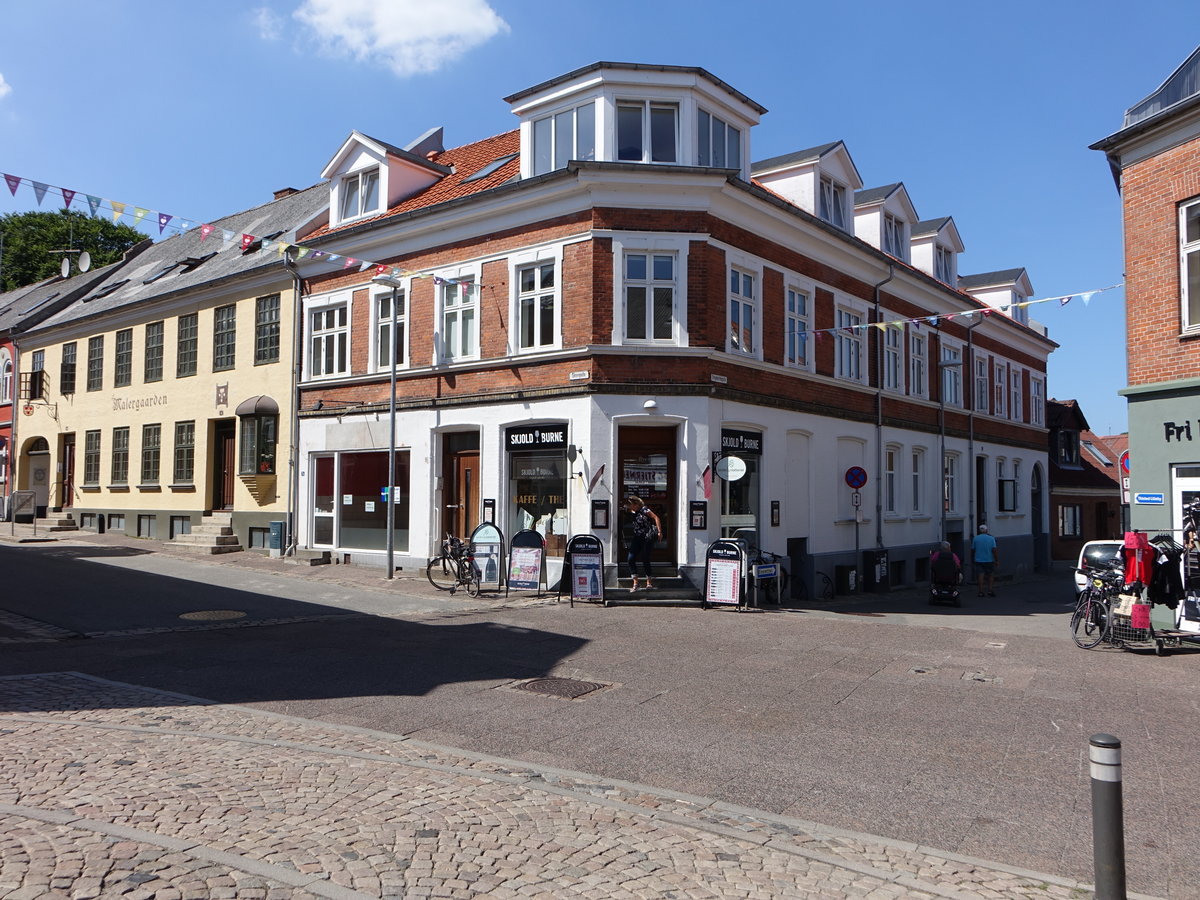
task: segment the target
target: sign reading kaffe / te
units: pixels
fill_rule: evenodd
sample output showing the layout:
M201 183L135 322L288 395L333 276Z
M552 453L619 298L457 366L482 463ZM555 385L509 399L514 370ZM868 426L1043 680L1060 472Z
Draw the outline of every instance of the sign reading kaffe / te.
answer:
M567 449L566 425L552 425L515 426L506 429L505 438L506 448L510 451L555 449Z

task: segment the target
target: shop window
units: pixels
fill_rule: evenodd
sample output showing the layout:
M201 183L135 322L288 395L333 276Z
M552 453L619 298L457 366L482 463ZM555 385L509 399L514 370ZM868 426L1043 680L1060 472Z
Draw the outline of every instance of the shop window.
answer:
M761 517L759 484L762 437L761 433L726 429L721 432L722 453L715 463L717 475L713 486L720 485L721 537L742 539L757 547ZM726 458L723 463L720 457Z
M276 475L276 455L277 451L279 411L278 405L271 397L260 396L249 399L237 407L236 414L241 421L241 432L239 450L239 475Z
M567 503L568 463L565 450L509 454L510 476L509 493L510 499L509 522L513 532L524 529L535 529L545 539L547 556L562 556L569 528Z
M394 501L394 549L403 553L409 550L410 488L411 463L409 450L396 451L393 487L388 486L388 453L384 451L347 452L313 458L313 546L336 547L349 550L386 550L387 501Z

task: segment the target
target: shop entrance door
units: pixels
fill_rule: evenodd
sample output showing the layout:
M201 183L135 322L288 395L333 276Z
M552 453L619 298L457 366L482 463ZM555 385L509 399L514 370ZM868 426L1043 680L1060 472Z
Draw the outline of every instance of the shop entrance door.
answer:
M479 523L480 467L479 432L445 434L444 438L443 469L443 531L466 540ZM438 544L442 536L438 535Z
M62 509L69 509L73 507L75 470L75 435L71 433L63 436L62 445L62 477L59 495L59 504Z
M235 421L230 420L214 422L214 457L212 510L227 510L234 508L234 477L236 464L235 441Z
M626 426L618 430L618 448L620 496L616 501L619 511L618 552L619 570L625 575L627 568L627 547L632 535L632 518L624 509L624 498L631 495L638 495L661 519L665 539L660 539L650 557L656 572L660 567L674 575L677 569L678 523L672 518L677 506L677 429L673 427L648 427Z

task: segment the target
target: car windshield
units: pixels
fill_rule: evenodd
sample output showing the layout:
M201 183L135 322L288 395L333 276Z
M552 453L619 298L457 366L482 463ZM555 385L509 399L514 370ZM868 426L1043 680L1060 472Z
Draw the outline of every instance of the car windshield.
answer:
M1085 553L1085 567L1109 567L1121 564L1121 544L1115 542L1086 547Z

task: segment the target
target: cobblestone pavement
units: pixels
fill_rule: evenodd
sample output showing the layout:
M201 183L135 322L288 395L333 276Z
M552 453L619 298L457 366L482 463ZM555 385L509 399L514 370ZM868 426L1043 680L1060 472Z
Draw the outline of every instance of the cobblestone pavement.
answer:
M27 900L44 897L211 898L405 897L608 898L913 897L1030 898L1086 896L1086 887L1062 879L638 785L483 756L366 730L336 726L140 688L73 673L0 677L0 897Z

